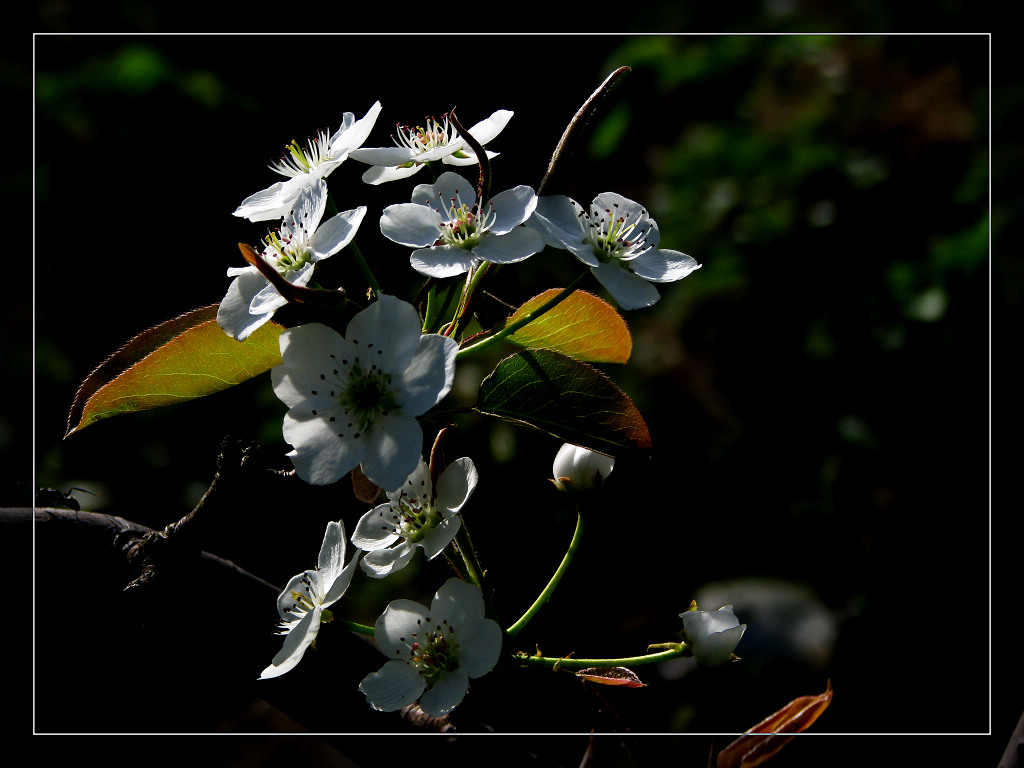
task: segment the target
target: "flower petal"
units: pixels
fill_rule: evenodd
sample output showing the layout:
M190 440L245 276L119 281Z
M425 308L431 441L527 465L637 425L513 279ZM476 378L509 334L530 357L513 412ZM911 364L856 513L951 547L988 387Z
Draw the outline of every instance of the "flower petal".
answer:
M461 519L457 514L444 519L435 527L429 530L419 544L423 549L428 560L437 556L455 537L461 525Z
M413 149L406 147L359 148L349 152L349 158L357 161L375 166L395 166L402 165L413 160L418 155Z
M467 457L462 457L453 462L443 471L438 479L436 490L436 503L444 509L452 513L458 512L471 496L478 482L478 472L472 460Z
M353 239L367 211L366 205L339 213L320 226L309 240L308 247L316 260L327 258L348 245Z
M421 324L419 316L410 303L382 293L375 302L360 312L349 322L345 338L357 355L361 357L365 367L376 366L384 371L395 375L407 368L417 351L421 335Z
M414 469L421 456L423 438L422 429L414 417L403 411L395 411L380 417L374 422L366 446L365 454L360 462L362 471L365 476L386 491L391 491L401 486Z
M516 227L505 235L496 235L492 233L485 234L478 245L473 250L473 255L485 261L502 264L519 262L543 250L545 244L542 235L535 230L524 227Z
M656 288L642 278L623 268L616 262L608 262L596 267L591 267L591 271L601 284L605 287L620 306L625 310L637 309L650 306L657 302L660 296Z
M436 242L440 236L442 216L436 211L425 205L414 203L399 203L385 207L380 220L380 227L383 235L394 242L411 247L426 247Z
M683 278L702 266L693 257L674 250L667 250L651 249L631 262L630 266L635 273L644 279L656 282L672 282Z
M406 178L415 174L426 166L418 163L413 163L410 165L393 167L377 165L371 167L360 176L365 183L373 185L378 185L390 181Z
M262 315L252 315L249 310L250 304L258 292L268 285L266 279L261 275L256 267L250 267L238 274L229 286L226 294L218 307L217 318L218 325L230 336L243 342L251 333L270 319L273 312Z
M285 637L283 647L274 658L271 665L264 669L259 679L266 679L276 677L286 673L298 664L306 650L312 643L316 636L320 625L321 611L318 605L313 607L291 630Z
M465 669L471 678L477 678L491 671L500 657L502 645L502 632L497 623L489 619L483 619L478 621L469 623L459 629L460 650L459 657L460 668Z
M396 388L400 395L400 403L403 411L413 416L419 416L442 400L454 384L455 360L459 345L452 339L435 334L424 334L420 336L415 355L410 363L396 380Z
M404 568L409 562L415 553L416 547L403 542L390 548L375 550L364 554L360 561L362 570L373 578L383 578Z
M530 218L537 206L537 197L533 189L525 185L520 185L514 188L506 190L491 197L486 207L493 211L495 218L494 223L490 226L489 231L495 234L504 234L510 231Z
M431 615L436 622L443 618L458 631L468 624L481 620L484 616L484 603L481 590L477 586L454 577L449 579L437 590L431 604Z
M425 679L412 667L403 661L394 660L388 662L378 671L367 676L359 685L359 690L365 694L368 703L376 710L389 712L398 710L415 702L426 687Z
M466 251L456 247L445 245L426 248L422 248L413 252L410 258L410 265L421 274L439 279L466 273L478 260L472 251Z
M378 649L388 657L396 659L405 659L409 654L409 649L414 634L421 633L432 616L426 607L413 601L401 598L391 601L385 610L377 619L374 626L374 636Z
M308 415L296 416L292 410L284 416L283 437L295 449L287 454L300 478L313 485L326 485L336 482L362 462L368 449L365 439L340 439L331 425L323 417Z
M563 195L540 196L534 212L526 225L540 231L548 246L564 249L569 245L578 245L583 243L586 235L586 227L582 217L583 209L572 199Z
M368 552L385 548L399 540L400 536L394 532L391 518L395 513L391 503L385 503L377 506L364 514L356 524L351 540L353 545L364 551Z
M466 671L460 667L450 671L446 671L434 685L434 686L420 696L420 708L431 717L441 717L451 712L463 699L468 691L469 683L469 677Z

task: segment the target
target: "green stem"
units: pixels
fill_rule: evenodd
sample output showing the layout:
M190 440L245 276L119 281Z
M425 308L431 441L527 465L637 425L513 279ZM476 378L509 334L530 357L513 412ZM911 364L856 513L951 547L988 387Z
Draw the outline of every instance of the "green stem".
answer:
M353 240L348 247L352 253L358 265L369 285L373 293L374 297L378 297L381 291L373 273L356 243Z
M373 627L357 623L352 621L336 618L336 620L343 624L349 630L357 633L372 636L374 635L374 629Z
M576 528L568 549L555 573L533 604L517 622L507 629L507 634L511 637L516 636L529 622L540 609L551 597L554 590L566 572L580 544L584 527L584 516L578 512Z
M524 666L529 666L575 670L595 667L640 666L664 661L684 656L689 652L689 648L684 645L679 649L666 650L656 653L630 657L585 659L581 658L557 658L516 654L513 660Z
M465 524L465 520L463 520L457 533L456 532L455 542L466 566L469 579L479 587L486 594L483 571L478 559Z
M526 315L491 335L458 351L457 358L484 349L514 333L518 330L541 316L555 307L573 293L589 274L589 272L583 272L566 287L544 304Z

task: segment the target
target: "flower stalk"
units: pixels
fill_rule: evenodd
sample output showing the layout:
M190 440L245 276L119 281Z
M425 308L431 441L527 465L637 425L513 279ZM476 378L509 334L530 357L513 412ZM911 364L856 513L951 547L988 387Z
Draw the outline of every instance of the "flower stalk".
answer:
M578 509L576 527L570 545L556 571L538 597L522 617L506 630L506 634L511 637L515 637L532 619L544 604L549 601L556 587L566 572L580 545L584 528L584 515Z

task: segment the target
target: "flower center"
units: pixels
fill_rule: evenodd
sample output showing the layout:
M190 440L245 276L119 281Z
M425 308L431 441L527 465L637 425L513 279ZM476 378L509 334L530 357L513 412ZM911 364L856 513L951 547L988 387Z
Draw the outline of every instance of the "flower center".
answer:
M425 122L425 126L404 126L399 123L396 127L399 134L393 138L396 145L414 150L418 155L434 149L445 147L458 140L457 130L450 123L446 113L439 122L436 118L428 118Z
M349 369L347 385L343 386L339 398L339 403L355 430L353 437L358 437L369 430L378 416L385 415L399 407L391 387L392 376L375 365L366 370L357 358Z
M459 645L455 629L445 619L439 624L434 624L433 628L414 633L410 638L399 638L406 643L408 654L408 664L418 671L426 680L428 688L432 687L444 672L458 668L458 653ZM430 618L423 620L429 624ZM424 623L418 620L418 624Z
M471 250L478 245L482 236L490 229L497 217L489 203L486 212L481 214L475 206L471 207L461 201L461 196L450 199L450 204L446 212L447 221L442 221L439 240L441 244L452 246L467 250Z
M304 237L298 237L292 234L282 234L278 232L273 232L264 239L266 246L262 254L264 259L282 273L299 270L309 262L311 255Z
M413 496L409 495L403 490L400 495L399 501L391 505L393 513L392 518L395 533L401 536L407 541L414 544L423 540L429 532L438 526L442 521L442 517L429 501L423 501Z
M601 211L593 207L590 214L580 213L587 221L587 233L584 241L592 245L598 258L604 262L614 259L624 262L631 261L652 247L645 242L650 227L640 229L643 218L642 212L634 221L628 221L622 216L617 217L609 208Z
M329 138L327 131L320 131L318 135L310 138L304 150L294 139L286 148L286 152L277 163L270 165L271 169L287 177L292 177L310 172L322 163L330 159Z

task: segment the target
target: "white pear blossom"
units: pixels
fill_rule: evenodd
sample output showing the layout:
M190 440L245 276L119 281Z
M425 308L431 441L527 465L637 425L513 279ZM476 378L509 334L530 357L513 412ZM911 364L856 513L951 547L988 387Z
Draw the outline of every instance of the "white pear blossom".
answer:
M308 570L293 577L278 598L277 604L280 618L278 634L285 635L283 647L267 668L263 670L260 679L277 677L289 671L298 664L306 650L316 638L324 611L342 597L350 584L355 568L358 555L345 566L346 538L343 522L330 522L327 528L315 570Z
M396 146L376 148L359 148L350 153L351 159L372 165L362 176L363 181L374 185L411 176L424 167L426 163L440 161L445 164L459 166L478 164L477 156L460 135L446 114L440 120L428 118L423 126L396 126L398 135L392 137ZM500 133L514 114L507 110L498 110L489 117L470 128L468 132L482 147ZM489 159L498 156L495 152L485 150Z
M382 233L394 242L416 248L410 259L412 267L423 275L442 278L465 273L481 261L504 264L521 261L543 249L544 237L536 231L520 225L530 217L537 205L537 197L530 187L521 185L493 196L482 208L477 205L476 191L465 179L453 172L446 172L433 184L418 185L413 191L412 202L392 205L384 209L380 222Z
M351 542L366 553L361 560L361 568L373 578L382 578L406 566L419 546L428 559L433 559L452 541L461 525L459 513L476 487L478 475L471 458L463 457L450 464L440 475L435 489L426 461L421 458L416 469L398 489L386 493L390 502L379 505L365 514L357 523Z
M357 120L352 112L344 113L340 128L330 136L326 130L308 140L305 149L293 140L279 162L270 165L270 169L287 178L246 198L234 211L234 215L254 221L272 220L284 216L303 189L313 185L317 180L325 178L347 159L352 151L361 146L368 136L381 110L381 105L378 100L362 118Z
M553 482L560 490L569 491L587 490L599 486L612 472L615 462L614 458L573 444L565 443L559 450L553 463Z
M264 247L259 256L294 286L305 286L311 278L316 263L338 252L352 241L367 210L365 206L339 213L320 225L326 205L327 187L320 178L310 187L301 191L292 208L284 218L279 229L264 238ZM242 342L254 331L269 320L277 310L288 302L254 265L228 268L227 275L234 278L218 309L217 319L220 326L227 334Z
M392 601L375 623L374 634L377 647L391 659L378 671L364 678L359 687L373 708L380 711L396 711L419 700L420 708L430 717L440 717L452 711L464 698L471 678L478 678L490 671L497 662L501 652L502 634L497 622L484 618L484 601L479 587L452 577L436 593L429 609L418 603L403 599Z
M661 296L650 282L672 282L683 278L700 267L694 258L677 251L658 248L660 232L656 223L644 208L637 203L616 193L606 192L595 197L588 211L571 198L561 195L540 197L534 214L527 224L542 233L548 245L569 251L587 266L623 309L636 309L653 305Z
M350 321L344 337L324 324L312 323L288 329L279 336L283 363L270 371L275 394L291 408L284 417L283 436L294 449L288 454L300 478L316 486L335 482L359 464L367 478L387 491L400 487L416 467L422 452L422 430L416 418L441 401L453 385L457 342L439 335L421 333L420 318L411 304L384 294Z
M733 611L733 605L727 605L714 612L695 610L685 612L680 615L683 620L686 641L690 646L694 657L699 664L711 666L721 664L729 660L746 629L746 624L740 624Z

